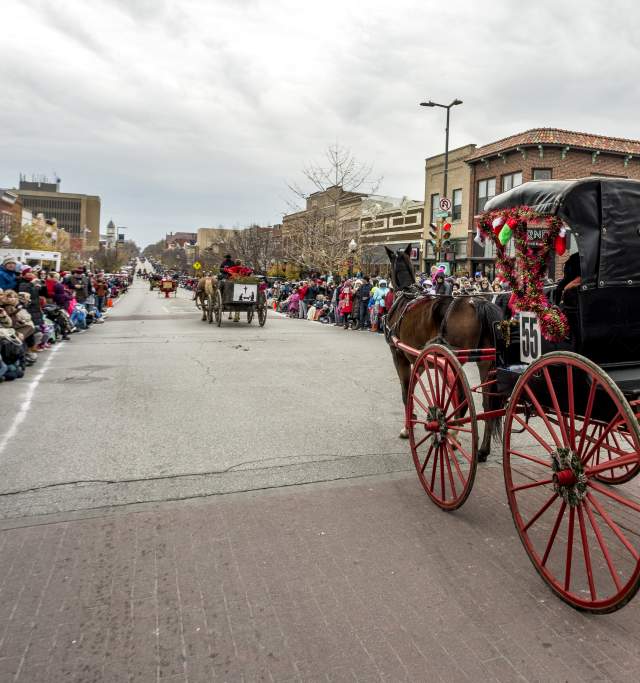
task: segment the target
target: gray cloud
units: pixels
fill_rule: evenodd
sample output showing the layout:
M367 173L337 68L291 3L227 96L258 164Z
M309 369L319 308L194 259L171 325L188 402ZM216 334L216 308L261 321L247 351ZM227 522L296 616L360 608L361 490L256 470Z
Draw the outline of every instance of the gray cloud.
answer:
M381 192L421 198L423 158L443 150L443 112L418 108L417 103L426 96L441 101L461 97L465 104L453 111L451 144L484 143L534 126L552 126L637 138L639 48L635 37L640 11L633 2L491 0L414 1L353 3L335 0L312 4L291 0L29 0L3 7L4 41L1 50L0 90L4 94L0 115L0 186L15 184L19 171L59 172L66 190L101 194L104 219L127 225L142 244L158 239L164 231L209 225L277 221L286 207L286 180L297 180L303 164L321 158L326 145L338 140L385 177Z

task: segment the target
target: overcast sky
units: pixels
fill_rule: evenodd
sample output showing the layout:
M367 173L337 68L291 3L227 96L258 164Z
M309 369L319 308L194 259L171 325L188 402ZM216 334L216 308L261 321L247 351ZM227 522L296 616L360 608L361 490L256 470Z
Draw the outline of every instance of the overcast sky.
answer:
M425 97L446 103L459 96L465 103L452 111L451 146L488 142L528 128L550 126L639 139L640 6L635 2L590 0L447 0L367 0L47 0L14 0L3 3L0 48L0 187L16 186L19 172L60 175L63 190L101 195L103 228L110 219L129 228L130 235L143 246L172 230L191 230L207 226L278 222L287 208L287 181L300 181L300 169L309 161L321 160L326 145L339 142L385 177L380 193L423 199L423 159L444 149L444 111L416 106Z

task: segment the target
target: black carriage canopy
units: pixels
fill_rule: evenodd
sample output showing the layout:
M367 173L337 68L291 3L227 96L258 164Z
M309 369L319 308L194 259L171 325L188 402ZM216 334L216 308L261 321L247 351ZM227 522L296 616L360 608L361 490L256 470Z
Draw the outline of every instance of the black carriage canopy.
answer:
M578 180L537 181L527 182L493 198L486 203L485 211L501 210L519 206L527 206L541 214L558 216L568 225L576 239L580 256L582 283L584 289L615 287L640 287L640 181L616 178L590 177Z

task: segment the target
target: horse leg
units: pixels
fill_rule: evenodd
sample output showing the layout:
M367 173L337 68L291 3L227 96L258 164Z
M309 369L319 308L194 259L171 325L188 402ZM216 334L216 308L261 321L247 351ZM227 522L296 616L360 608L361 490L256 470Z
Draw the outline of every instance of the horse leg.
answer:
M411 364L403 353L392 348L392 354L394 363L401 385L403 405L406 407L408 397L408 393L411 374ZM405 439L409 438L408 426L405 423L399 435L400 438Z
M491 448L491 443L496 421L494 419L484 420L483 438L477 453L477 458L478 462L486 462L490 454ZM481 384L489 381L490 372L493 368L494 364L490 362L483 362L478 364ZM485 412L493 408L495 401L483 391L482 394L482 405ZM486 387L486 392L495 391L495 387Z

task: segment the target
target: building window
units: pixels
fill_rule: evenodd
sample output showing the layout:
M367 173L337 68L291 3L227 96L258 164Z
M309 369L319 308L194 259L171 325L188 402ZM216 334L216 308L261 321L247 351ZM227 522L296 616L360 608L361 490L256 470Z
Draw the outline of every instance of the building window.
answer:
M438 218L435 212L439 211L439 205L440 197L439 193L431 195L431 223L435 224Z
M403 217L399 217L397 218L393 218L392 223L393 226L403 225L404 224L404 220Z
M552 169L548 168L538 168L533 170L533 180L552 180Z
M452 220L456 221L461 219L462 213L462 189L454 189L452 195Z
M485 203L490 199L494 197L496 193L496 178L491 178L478 181L477 188L477 192L476 213L483 213Z
M502 176L502 192L507 191L513 188L522 184L522 172L518 171L513 173Z
M404 223L407 224L412 224L417 222L417 220L418 216L416 214L412 214L405 217Z

